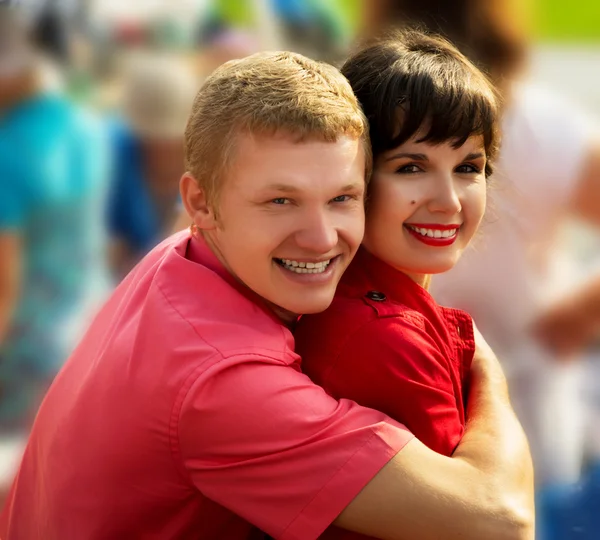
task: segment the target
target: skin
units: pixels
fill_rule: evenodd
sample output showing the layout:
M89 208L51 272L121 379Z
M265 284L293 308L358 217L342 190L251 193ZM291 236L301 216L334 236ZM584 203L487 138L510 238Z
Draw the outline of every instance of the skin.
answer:
M359 140L340 136L336 142L324 142L317 139L299 142L284 133L273 137L240 134L236 142L237 154L226 174L220 189L218 218L195 179L188 173L183 176L180 186L181 195L188 215L219 259L236 278L263 298L284 320L291 322L301 313L314 313L326 309L331 302L338 282L359 247L364 231L365 155ZM330 260L330 264L322 274L298 274L286 269L277 261L282 259L313 263Z
M486 180L484 171L486 160L482 137L472 136L460 148L454 148L451 143L434 145L427 142L418 142L418 135L399 147L382 154L376 161L369 196L369 209L366 221L366 234L363 243L370 252L395 268L404 272L423 286L428 282L428 275L448 271L455 265L475 234L484 215L486 200ZM457 225L456 239L452 245L442 247L426 245L409 232L409 226L414 224Z

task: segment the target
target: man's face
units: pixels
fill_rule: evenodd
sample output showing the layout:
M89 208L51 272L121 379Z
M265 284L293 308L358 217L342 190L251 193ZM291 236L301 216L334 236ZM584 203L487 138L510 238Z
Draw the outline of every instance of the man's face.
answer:
M236 141L235 156L221 187L218 204L218 215L214 228L205 231L205 236L223 262L238 279L285 315L313 313L326 309L332 300L337 284L359 246L364 233L365 154L360 140L341 136L335 143L312 140L297 142L288 135L264 136L241 134Z

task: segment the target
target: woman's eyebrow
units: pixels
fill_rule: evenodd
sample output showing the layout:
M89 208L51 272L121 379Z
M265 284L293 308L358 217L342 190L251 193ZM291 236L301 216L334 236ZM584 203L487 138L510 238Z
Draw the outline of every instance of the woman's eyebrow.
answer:
M386 161L389 161L402 158L408 158L417 161L428 161L428 157L424 154L414 153L398 153L386 158Z
M485 153L479 152L474 152L476 153L471 153L467 155L464 159L467 160L474 160L482 158L485 158Z

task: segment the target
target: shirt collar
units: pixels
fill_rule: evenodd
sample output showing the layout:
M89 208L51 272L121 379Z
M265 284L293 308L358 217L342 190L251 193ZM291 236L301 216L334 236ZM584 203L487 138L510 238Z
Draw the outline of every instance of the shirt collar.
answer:
M426 304L430 306L438 306L429 292L403 272L394 268L368 251L365 247L361 246L351 264L342 279L343 286L352 288L363 295L371 291L375 291L383 293L393 301L405 303L412 307L417 307L410 304L409 299L414 298L419 305Z
M262 297L240 281L226 268L211 249L204 238L200 235L189 235L188 241L184 243L182 253L184 257L193 262L200 264L205 267L214 272L246 298L258 306L276 322L285 326L287 325L282 319L275 314L263 297ZM292 324L287 326L294 326Z

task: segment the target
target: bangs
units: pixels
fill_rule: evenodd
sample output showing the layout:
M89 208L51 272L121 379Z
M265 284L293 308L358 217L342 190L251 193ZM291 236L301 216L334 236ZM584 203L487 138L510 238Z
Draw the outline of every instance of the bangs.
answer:
M368 117L374 149L377 154L397 147L419 135L418 142L426 142L434 144L450 143L457 148L463 145L469 137L476 135L483 136L485 148L491 146L497 115L497 107L496 100L490 89L477 84L465 73L452 73L454 79L441 84L427 73L399 74L389 80L385 98L381 100L381 110Z
M498 143L499 98L496 91L485 75L447 42L418 34L418 47L405 37L404 40L386 40L364 49L349 59L342 68L342 73L348 78L368 120L374 157L399 146L414 138L418 142L427 142L433 144L450 143L456 148L462 146L470 136L482 136L487 159L492 160L496 154Z

